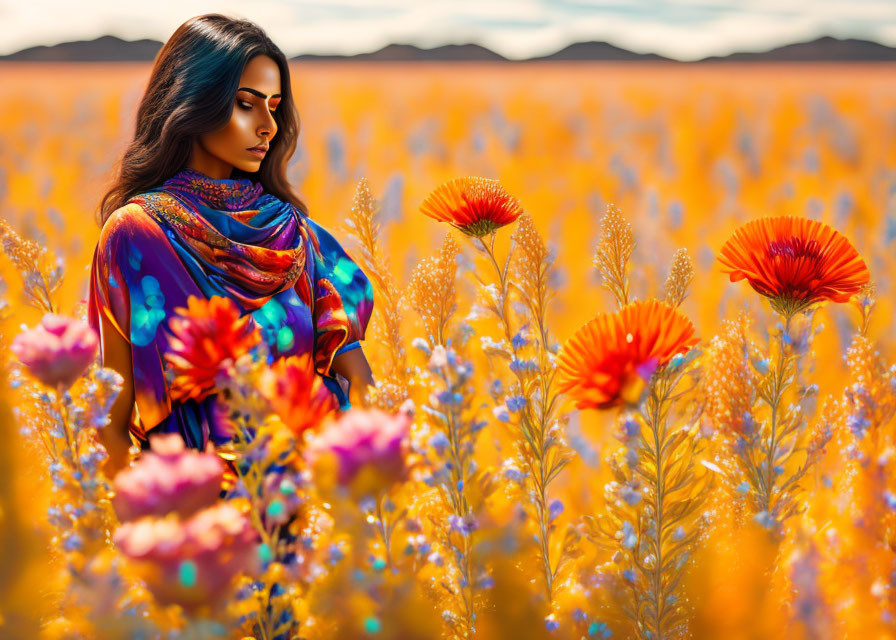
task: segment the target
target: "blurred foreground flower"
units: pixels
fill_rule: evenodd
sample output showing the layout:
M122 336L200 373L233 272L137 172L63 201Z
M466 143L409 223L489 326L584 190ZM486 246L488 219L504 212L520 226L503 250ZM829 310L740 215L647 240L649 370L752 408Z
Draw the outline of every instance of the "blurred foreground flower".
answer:
M187 307L177 307L169 325L172 334L165 357L166 362L172 370L174 378L170 388L172 400L182 401L193 397L198 403L213 392L217 375L241 356L251 351L261 340L259 331L252 323L252 317L249 313L240 318L239 309L231 299L221 296L213 296L207 299L190 295Z
M686 316L664 302L651 300L634 302L613 313L599 314L576 332L563 346L558 356L559 384L561 390L572 398L579 409L589 408L604 409L626 403L633 404L638 401L655 369L668 363L676 355L683 355L700 341L694 335L694 326Z
M337 409L336 399L317 374L314 367L314 362L310 353L299 356L291 356L278 359L261 373L258 384L259 391L286 425L297 435L319 424Z
M43 316L40 324L33 329L25 331L16 336L11 347L13 352L33 376L47 386L68 388L82 375L95 357L98 344L97 335L89 325L80 320L53 313L48 313Z
M52 530L48 549L58 561L58 572L47 573L49 566L38 572L40 582L51 576L58 598L57 621L64 625L77 621L80 637L137 637L149 631L150 621L144 617L144 603L129 594L107 534L117 523L111 505L109 484L101 466L108 456L98 437L98 430L108 425L110 409L121 388L122 378L116 371L98 366L94 359L97 340L93 329L79 320L47 313L39 327L26 332L17 338L13 348L24 365L9 361L10 387L21 395L15 414L22 436L39 459L44 459L46 476L52 484L44 521ZM28 496L30 507L39 507L45 502L32 482ZM117 604L129 597L129 614ZM15 443L10 443L10 454L17 456ZM18 636L13 629L2 637Z
M758 219L741 226L720 250L719 260L733 282L746 278L755 291L770 299L775 311L788 318L814 303L826 300L845 303L869 281L870 275L864 261L847 238L828 225L811 219L792 216L779 216Z
M256 567L258 535L248 518L230 503L217 503L223 469L219 457L210 451L203 453L187 450L179 434L167 434L150 439L151 449L133 467L122 472L115 479L115 507L124 522L114 533L113 541L122 553L136 562L138 573L161 604L178 604L192 612L219 603L229 593L232 577Z
M520 202L506 191L499 181L480 177L465 177L453 179L441 185L429 194L420 207L421 212L435 220L448 223L467 235L479 238L489 234L499 228L515 221L523 211Z
M215 502L219 495L224 472L224 465L219 456L209 449L205 452L188 449L180 435L173 433L154 436L151 440L152 451L145 453L138 464L119 473L114 480L115 495L113 501L117 514L123 522L137 519L147 515L165 516L173 511L185 518Z
M221 602L229 593L232 579L239 573L252 569L257 558L257 534L248 519L233 504L222 503L201 510L185 521L181 521L175 513L162 518L147 517L123 524L114 534L114 542L124 555L138 562L140 575L156 598L161 604L179 604L187 610L192 611Z
M391 415L377 409L362 409L354 408L346 412L338 421L332 422L309 443L307 454L310 463L324 481L334 479L339 485L348 486L362 494L374 493L404 478L407 470L406 463L411 417L406 411Z

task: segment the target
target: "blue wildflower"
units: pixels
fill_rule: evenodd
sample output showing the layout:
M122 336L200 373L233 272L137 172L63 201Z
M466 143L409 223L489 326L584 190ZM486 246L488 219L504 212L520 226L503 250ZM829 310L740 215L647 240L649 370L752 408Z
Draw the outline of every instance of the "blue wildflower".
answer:
M637 505L641 500L642 496L640 493L629 486L626 485L620 489L620 495L623 499L627 503L632 506Z
M429 445L435 450L438 455L442 455L449 445L449 441L446 435L442 432L436 432L429 440Z
M754 516L754 520L763 527L767 529L771 529L775 527L776 522L772 515L768 511L764 510L758 513Z
M495 582L492 576L485 574L478 579L477 586L481 589L489 589L494 588Z
M889 509L896 511L896 496L888 490L884 490L884 499L886 504Z
M559 500L555 500L550 503L549 508L549 522L552 522L563 512L564 508L563 502Z
M493 413L496 419L502 422L510 422L510 416L506 406L502 404L497 406L493 408Z
M519 483L523 481L525 474L519 470L511 467L504 470L504 477L510 481Z
M606 623L602 622L594 621L589 625L588 630L588 635L593 636L598 636L602 638L609 638L612 634L611 630L607 627Z
M68 552L80 551L83 547L83 541L76 533L71 532L64 538L63 545L63 549Z
M472 513L469 513L463 517L453 514L449 517L449 522L452 530L463 534L464 535L468 535L477 529L477 524L476 520Z
M525 359L513 358L510 363L509 367L514 374L522 375L531 372L538 372L538 365L533 359Z
M622 543L625 548L632 549L636 545L638 540L632 525L629 521L624 521L621 533Z
M749 411L745 411L742 416L743 420L743 429L744 433L749 435L755 431L756 425L755 421L751 412Z

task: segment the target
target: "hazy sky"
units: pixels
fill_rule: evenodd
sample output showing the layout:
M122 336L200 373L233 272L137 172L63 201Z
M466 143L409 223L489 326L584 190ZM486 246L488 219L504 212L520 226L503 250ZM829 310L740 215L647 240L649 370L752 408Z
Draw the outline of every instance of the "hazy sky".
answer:
M457 0L436 2L424 0L216 0L153 0L140 2L113 0L54 1L50 0L0 0L0 55L30 46L93 38L110 33L126 39L152 38L164 42L183 21L200 13L219 12L248 18L260 24L288 56L304 53L354 53L370 51L393 42L429 47L442 44L478 42L510 58L524 58L553 52L571 42L600 39L639 52L654 52L682 59L692 59L739 50L758 50L824 35L865 38L896 46L896 0Z

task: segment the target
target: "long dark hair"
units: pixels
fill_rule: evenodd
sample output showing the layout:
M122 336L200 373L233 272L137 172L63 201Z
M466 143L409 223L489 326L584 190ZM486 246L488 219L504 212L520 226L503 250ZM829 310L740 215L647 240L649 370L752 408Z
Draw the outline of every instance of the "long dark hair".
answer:
M179 27L161 49L156 57L149 81L137 113L135 136L119 161L117 178L102 200L97 215L97 222L101 225L132 196L157 186L186 166L196 137L201 134L218 130L230 121L240 77L247 62L256 55L267 55L276 62L280 72L282 97L274 116L278 129L257 172L249 173L234 167L231 179L249 178L262 184L267 192L286 202L290 202L307 215L307 207L292 190L286 178L287 162L295 151L299 129L299 116L293 100L287 58L259 26L250 21L213 13L191 18Z

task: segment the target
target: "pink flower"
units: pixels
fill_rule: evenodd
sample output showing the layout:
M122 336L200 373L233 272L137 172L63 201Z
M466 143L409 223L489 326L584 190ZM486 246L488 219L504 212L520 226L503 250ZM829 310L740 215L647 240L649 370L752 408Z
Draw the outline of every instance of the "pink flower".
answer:
M43 316L40 324L33 329L25 331L16 336L11 347L12 351L36 379L48 386L55 387L61 385L66 388L71 386L84 372L94 359L98 344L97 334L88 324L80 320L53 313L48 313Z
M347 411L337 421L329 423L309 444L307 451L309 462L319 470L335 471L336 481L343 486L360 484L362 489L375 491L403 478L406 472L406 458L411 417L406 410L392 416L379 410L354 408Z
M258 536L247 517L230 503L223 502L198 512L183 522L175 513L163 518L147 517L121 525L114 534L113 541L121 552L135 562L136 568L159 603L180 605L189 611L208 605L212 606L226 599L231 591L233 578L239 573L256 570Z
M214 504L218 499L224 472L224 463L210 448L203 452L187 448L180 434L173 433L153 436L150 441L152 450L145 453L135 465L119 473L114 480L115 495L112 502L121 521L134 520L146 515L162 516L175 512L185 517Z

